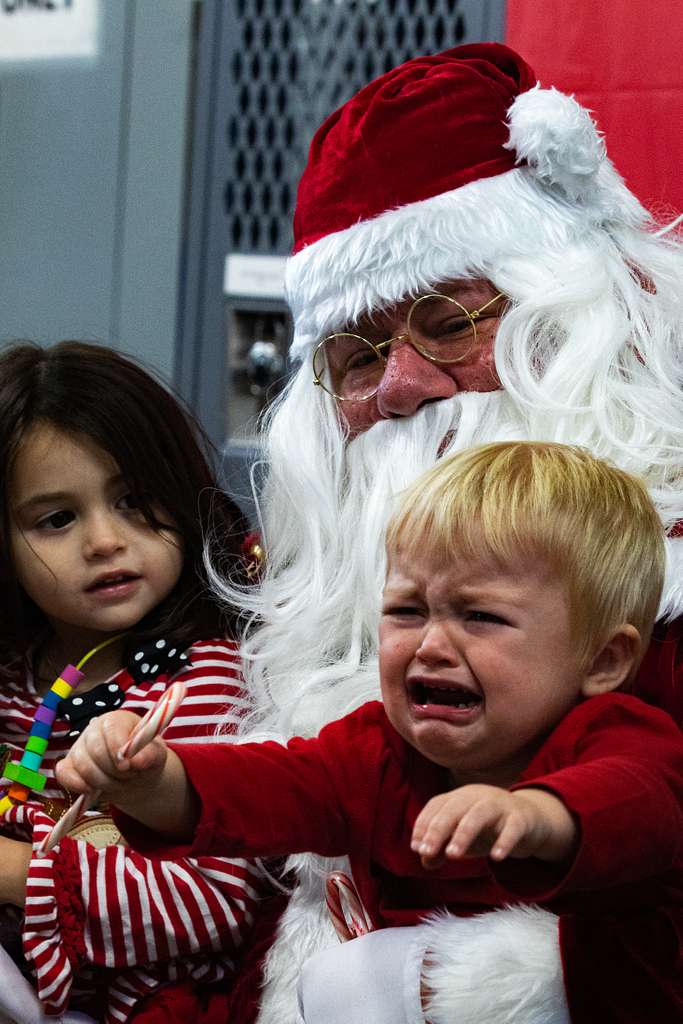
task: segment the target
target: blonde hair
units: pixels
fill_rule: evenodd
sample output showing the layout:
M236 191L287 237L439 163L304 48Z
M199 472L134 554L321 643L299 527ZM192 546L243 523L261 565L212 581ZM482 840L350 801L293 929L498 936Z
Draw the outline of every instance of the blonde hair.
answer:
M654 623L664 581L664 530L644 484L637 478L597 458L582 448L555 443L500 442L467 449L442 459L403 493L386 532L388 558L398 551L422 559L483 558L503 567L521 567L532 556L567 583L571 625L584 665L598 646L619 624L630 623L639 630L644 652Z

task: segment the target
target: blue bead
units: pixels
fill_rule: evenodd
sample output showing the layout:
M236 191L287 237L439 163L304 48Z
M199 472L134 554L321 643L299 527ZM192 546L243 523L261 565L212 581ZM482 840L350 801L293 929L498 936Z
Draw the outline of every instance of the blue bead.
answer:
M45 707L56 710L62 699L60 695L52 690L49 690L44 697L42 703Z

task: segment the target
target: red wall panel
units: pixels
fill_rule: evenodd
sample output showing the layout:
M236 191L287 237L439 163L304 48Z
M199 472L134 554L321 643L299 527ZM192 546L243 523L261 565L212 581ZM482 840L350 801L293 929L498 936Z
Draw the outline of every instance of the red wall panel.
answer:
M655 215L664 219L683 210L683 3L679 0L507 0L506 42L528 60L543 85L552 85L573 95L593 112L596 122L605 135L609 155L633 191Z

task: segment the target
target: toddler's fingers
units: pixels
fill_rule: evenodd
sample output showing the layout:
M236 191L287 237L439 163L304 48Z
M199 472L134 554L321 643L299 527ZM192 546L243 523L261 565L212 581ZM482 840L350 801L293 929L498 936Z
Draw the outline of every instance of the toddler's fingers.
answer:
M414 830L411 846L420 855L423 866L427 868L433 868L442 864L444 848L450 839L462 813L459 800L450 795L429 802L421 813L420 827Z
M527 831L525 822L520 814L514 812L506 816L499 834L492 847L490 854L492 859L500 861L506 858L517 846L524 837Z
M55 764L55 775L57 780L62 787L72 793L83 793L89 788L87 783L76 769L69 754L69 757L59 761Z
M466 855L485 830L495 828L501 818L501 808L494 803L482 800L472 805L464 814L454 830L446 849L446 856L455 859Z
M428 835L433 822L440 810L446 797L446 794L442 794L430 799L418 815L414 824L411 840L411 847L415 852L419 852Z
M64 760L57 763L55 770L57 779L62 786L71 792L80 793L90 790L107 788L111 783L111 778L94 763L82 748L77 751L73 749Z
M61 784L75 792L82 792L85 788L96 789L109 789L113 782L128 770L128 764L118 764L115 757L115 752L125 740L139 720L138 716L128 712L113 712L101 716L91 721L61 763L57 774Z
M113 770L120 770L122 762L118 755L140 723L140 717L132 712L120 710L108 713L92 721L85 733L86 737L91 727L99 725L99 729L94 729L92 737L93 744L98 742L98 730L101 735L108 759Z

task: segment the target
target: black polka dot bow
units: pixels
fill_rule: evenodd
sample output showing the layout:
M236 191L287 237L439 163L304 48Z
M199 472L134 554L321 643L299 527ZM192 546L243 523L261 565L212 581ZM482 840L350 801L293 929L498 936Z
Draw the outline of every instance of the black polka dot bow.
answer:
M155 678L161 674L172 675L189 664L189 656L183 648L174 646L165 639L160 639L136 650L132 655L127 666L127 670L136 683Z
M76 739L92 719L106 712L114 710L122 705L124 698L123 690L114 681L100 684L89 691L84 692L62 700L59 705L58 716L68 722L70 727L69 736Z

